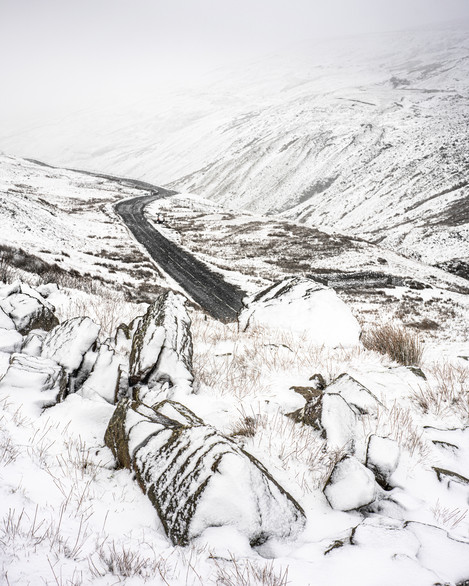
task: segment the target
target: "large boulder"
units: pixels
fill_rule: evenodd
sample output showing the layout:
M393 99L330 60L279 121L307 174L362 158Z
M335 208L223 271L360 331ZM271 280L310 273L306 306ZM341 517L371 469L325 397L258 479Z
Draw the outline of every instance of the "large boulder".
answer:
M148 309L146 314L139 323L133 336L129 364L129 382L130 386L140 385L149 388L141 391L140 399L150 390L154 399L158 400L158 396L165 391L167 396L171 398L176 390L186 393L192 392L192 340L190 330L191 322L185 306L185 299L182 295L167 291L161 295ZM150 403L155 401L145 400Z
M23 335L34 329L40 329L48 331L55 327L59 323L57 318L54 313L54 307L43 299L41 300L39 295L33 296L22 293L14 293L5 298L0 301L0 307L10 318L14 323L17 330Z
M207 425L181 404L166 400L151 408L127 398L119 403L106 431L105 443L113 452L120 466L128 468L135 472L137 480L157 511L167 534L175 544L185 545L211 527L229 526L243 533L253 545L262 543L272 537L285 538L293 535L303 528L305 520L303 511L293 498L276 482L263 465L228 438Z
M245 307L239 315L239 325L242 330L258 325L290 331L306 336L311 343L330 346L348 346L358 344L361 331L358 322L348 307L337 295L335 291L313 280L301 277L290 277L255 295L249 297L244 301Z

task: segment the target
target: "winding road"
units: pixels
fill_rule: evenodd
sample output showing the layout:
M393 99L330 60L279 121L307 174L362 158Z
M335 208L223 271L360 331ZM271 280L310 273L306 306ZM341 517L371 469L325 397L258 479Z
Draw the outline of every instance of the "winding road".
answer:
M234 285L227 283L222 276L212 271L203 263L168 239L152 226L144 215L144 208L154 200L171 195L175 193L158 187L158 192L153 195L140 196L117 203L114 208L138 242L144 246L155 262L187 292L189 296L214 318L225 322L234 320L242 306L242 300L246 293Z
M67 169L72 171L109 180L127 187L144 190L146 195L124 200L115 204L114 208L138 242L144 246L152 258L165 273L174 279L193 300L197 303L210 315L216 319L226 322L235 320L242 306L242 300L246 293L236 286L226 282L221 275L210 270L206 265L165 237L151 225L144 215L144 208L154 200L171 196L177 193L140 180L130 179L108 174L78 169ZM36 164L53 169L58 168L34 159L26 159ZM149 191L154 194L148 196Z

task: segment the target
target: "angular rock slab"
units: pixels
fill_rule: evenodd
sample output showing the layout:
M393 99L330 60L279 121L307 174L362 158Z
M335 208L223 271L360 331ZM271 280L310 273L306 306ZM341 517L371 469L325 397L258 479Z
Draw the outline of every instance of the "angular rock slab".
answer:
M9 366L5 374L0 381L0 388L6 388L22 390L31 390L38 394L38 402L42 407L52 405L61 399L65 391L67 382L67 378L62 368L53 361L48 359L20 354L13 354L10 359Z
M389 479L396 469L399 463L400 455L400 448L397 442L390 438L381 437L373 433L369 438L366 455L366 467L372 471L378 483L384 488L389 488Z
M377 418L379 409L385 407L374 393L348 374L343 373L326 388L322 398L321 425L324 431L330 448L344 450L348 453L358 457L361 461L365 462L367 441L364 423L364 419L372 420Z
M107 403L116 404L121 374L121 363L118 355L106 344L102 344L99 349L96 360L90 374L83 384L82 388L78 391L81 396L91 399L100 398L104 399Z
M147 312L138 326L133 336L129 365L129 383L132 387L137 384L147 385L151 388L165 386L170 388L177 387L187 393L192 392L192 340L190 330L191 322L185 306L185 298L181 295L168 291L159 296L155 303L148 308Z
M34 329L40 329L48 331L55 327L59 323L57 318L54 313L54 308L44 300L39 300L39 295L35 297L22 293L15 293L0 301L0 307L10 318L14 323L17 330L23 335Z
M100 329L101 328L88 317L78 317L66 321L55 328L45 337L42 348L42 356L53 360L62 366L69 373L75 373L80 367L86 354L96 342Z
M166 532L174 544L184 545L210 527L231 526L246 535L252 545L260 544L273 537L286 538L294 535L303 528L305 521L304 512L292 497L276 482L263 465L232 441L205 424L185 407L175 402L165 401L151 408L125 398L119 403L107 429L105 439L120 465L133 470L142 489L148 496L158 513Z
M375 500L378 488L373 473L352 456L344 456L335 466L328 480L324 489L324 493L332 508L339 510L346 511L357 509L370 504Z
M309 342L319 345L336 346L349 346L358 344L361 331L359 324L349 308L337 295L335 291L311 279L300 277L291 277L277 283L255 295L249 297L244 301L245 307L238 319L240 327L244 332L248 327L258 325L287 330L306 336Z

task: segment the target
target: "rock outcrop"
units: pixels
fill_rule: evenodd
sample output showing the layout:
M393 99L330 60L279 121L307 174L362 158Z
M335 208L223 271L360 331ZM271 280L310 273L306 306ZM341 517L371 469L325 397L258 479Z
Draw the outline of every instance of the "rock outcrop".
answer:
M41 356L53 360L58 364L63 367L69 378L68 393L72 393L79 389L89 375L96 360L96 341L101 328L88 317L78 317L66 321L56 327L47 334L43 342Z
M245 300L245 309L239 314L239 326L243 331L250 327L257 325L292 331L300 335L304 335L311 344L334 346L348 346L358 344L361 331L360 326L348 307L337 295L335 291L311 279L299 277L290 277Z
M0 388L7 387L11 389L20 391L29 390L33 392L38 396L36 402L42 408L54 404L62 398L66 392L67 378L63 368L56 364L53 360L21 354L13 354L10 359L8 369L0 381Z
M48 331L55 327L59 323L57 318L54 313L54 308L46 301L41 299L39 295L33 296L22 293L14 293L0 301L0 307L9 317L13 322L17 331L23 335L34 329L40 329Z
M185 298L181 295L169 291L162 294L148 309L144 317L138 324L133 335L129 361L129 385L133 387L139 386L139 397L141 401L150 391L151 397L146 398L145 402L150 404L167 397L171 398L176 390L188 395L192 390L192 339L190 331L191 322L185 306Z
M261 463L242 449L232 440L222 435L180 404L166 400L151 408L128 398L119 403L106 431L105 442L112 451L119 465L133 470L142 489L148 496L156 510L168 535L174 543L184 545L210 527L228 525L245 534L252 545L260 544L273 537L286 538L300 531L304 524L304 514L300 506L273 478Z

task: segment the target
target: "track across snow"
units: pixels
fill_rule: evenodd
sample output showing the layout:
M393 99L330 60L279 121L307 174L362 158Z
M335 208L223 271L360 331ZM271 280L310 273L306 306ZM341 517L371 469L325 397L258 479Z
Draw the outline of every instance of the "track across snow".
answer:
M117 203L115 209L134 236L138 242L142 244L156 263L186 291L190 296L196 302L213 317L222 321L231 321L235 319L242 306L242 300L246 293L237 287L226 282L221 275L213 272L203 263L165 237L153 227L144 215L144 208L155 200L175 193L158 187L158 194L152 195L140 196Z

